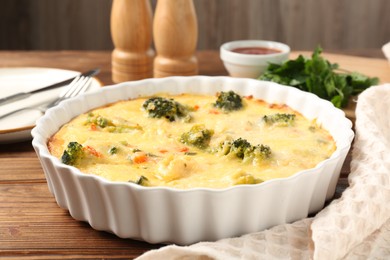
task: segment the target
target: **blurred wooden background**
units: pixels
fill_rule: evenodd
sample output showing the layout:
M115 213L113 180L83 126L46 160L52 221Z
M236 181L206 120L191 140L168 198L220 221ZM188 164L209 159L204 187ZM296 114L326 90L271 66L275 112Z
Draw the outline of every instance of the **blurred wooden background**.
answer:
M222 42L240 39L263 39L281 41L290 45L293 50L312 50L319 44L325 49L333 49L342 50L368 48L379 48L385 43L390 41L390 0L194 0L199 26L198 49L218 49ZM110 32L110 15L112 0L0 0L0 50L109 50L113 48ZM153 10L157 0L151 0Z

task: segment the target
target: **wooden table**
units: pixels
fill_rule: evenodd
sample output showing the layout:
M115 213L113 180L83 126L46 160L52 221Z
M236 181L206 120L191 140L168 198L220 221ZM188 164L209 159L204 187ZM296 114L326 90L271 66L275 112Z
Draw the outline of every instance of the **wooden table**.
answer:
M109 233L94 230L88 224L74 220L66 210L59 208L49 190L41 167L30 141L12 144L0 144L0 258L30 259L35 258L43 259L98 258L123 258L129 259L134 258L148 250L158 248L163 245L154 245L129 239L121 239ZM105 85L112 85L110 67L111 53L107 51L60 51L50 52L46 51L20 52L0 51L0 67L47 67L67 69L82 71L95 67L101 67L101 73L96 77ZM357 71L380 78L382 82L390 82L390 68L379 50L359 50L348 54L359 55L372 58L362 58L341 55L325 55L333 62L337 62L343 68ZM197 54L200 64L200 75L227 75L217 51L202 51ZM342 170L335 197L338 197L347 186L347 178L349 170L350 155ZM291 55L296 56L298 52Z

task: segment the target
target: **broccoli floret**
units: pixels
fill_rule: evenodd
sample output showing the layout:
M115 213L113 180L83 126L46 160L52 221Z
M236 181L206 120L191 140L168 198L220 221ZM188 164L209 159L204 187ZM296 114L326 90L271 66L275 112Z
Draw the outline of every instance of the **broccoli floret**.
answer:
M112 147L108 150L108 153L111 155L117 154L119 149L118 147L114 146Z
M194 125L188 132L184 133L181 135L180 142L184 143L185 144L194 146L201 149L204 149L208 147L210 140L215 131L207 129L206 129L204 125Z
M261 144L254 146L250 144L247 140L240 138L232 141L227 140L221 143L218 150L222 155L233 156L241 159L245 162L262 161L260 160L268 159L271 155L271 150L269 146Z
M105 128L109 126L115 126L112 121L99 115L96 115L92 113L88 114L87 122L85 123L90 124L94 124L102 128Z
M216 102L215 101L214 106L218 108L228 112L241 109L243 106L242 100L241 96L232 91L227 91L229 92L221 92L218 94Z
M125 121L124 123L120 124L115 124L113 120L108 119L99 115L96 115L92 113L89 113L87 119L85 123L85 125L93 125L99 127L99 129L107 132L114 133L124 133L129 132L135 130L143 130L143 129L140 125L136 124L132 124L128 122Z
M267 115L263 116L262 121L266 123L267 125L282 126L288 126L292 125L295 119L296 115L294 114L281 113L277 113L275 114Z
M238 173L231 177L234 179L232 180L234 185L250 184L254 184L261 183L262 181L262 180L255 177L251 174L247 174L243 172L238 172Z
M184 118L188 122L190 118L188 114L186 107L172 99L169 99L161 97L152 97L145 101L142 106L148 113L149 116L153 118L165 118L170 122L174 121L178 118Z
M70 142L67 147L64 151L62 156L61 159L62 162L68 165L75 165L84 155L84 150L82 145L77 142Z
M244 159L245 154L247 154L251 149L252 151L252 146L247 140L240 138L233 141L230 148L230 154L234 154L237 157L241 159Z
M254 146L253 146L249 149L245 150L244 158L242 159L246 162L247 161L256 161L254 162L265 160L263 159L268 159L271 155L271 150L269 146L261 144L258 145Z
M150 182L148 178L142 175L136 180L134 181L128 181L134 183L138 185L145 186L150 186Z
M138 130L141 131L143 130L142 126L141 126L137 124L132 124L134 125L121 125L109 126L107 127L107 131L111 133L126 133L130 132L134 130Z

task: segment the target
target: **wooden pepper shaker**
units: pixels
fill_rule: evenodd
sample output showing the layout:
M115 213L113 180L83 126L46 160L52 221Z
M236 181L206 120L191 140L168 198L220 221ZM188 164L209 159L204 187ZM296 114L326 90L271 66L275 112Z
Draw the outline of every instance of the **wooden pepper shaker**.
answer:
M114 0L112 5L110 26L112 39L115 47L112 53L112 80L117 83L119 82L136 80L153 77L153 64L154 52L151 47L152 39L152 13L149 0Z
M154 61L154 77L162 77L179 75L184 76L194 75L198 74L198 64L195 53L197 43L198 31L197 20L194 5L192 0L158 0L156 7L153 25L153 36L157 55Z

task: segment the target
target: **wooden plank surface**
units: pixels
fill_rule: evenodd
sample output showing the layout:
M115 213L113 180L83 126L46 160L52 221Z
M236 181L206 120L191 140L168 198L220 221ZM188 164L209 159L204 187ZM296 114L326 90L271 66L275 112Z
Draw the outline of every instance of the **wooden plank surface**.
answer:
M144 242L127 239L121 239L109 233L94 230L86 223L74 220L66 210L59 208L48 189L42 169L30 142L24 142L15 144L6 145L0 144L0 259L104 259L133 259L148 250L161 247L163 245L152 245ZM102 71L97 78L105 85L112 84L110 70L110 52L98 52L90 51L86 52L74 51L46 52L12 52L0 51L0 67L41 66L77 70L81 71L93 67L100 67ZM383 82L390 82L390 70L386 61L382 59L361 58L342 55L326 54L332 62L337 62L343 67L380 77ZM218 52L212 51L203 51L198 53L200 64L200 75L227 75L220 60ZM350 155L343 167L341 177L338 183L336 196L340 196L341 192L347 187L347 178L349 171ZM376 57L380 57L380 52L375 51ZM296 52L293 56L302 52Z

